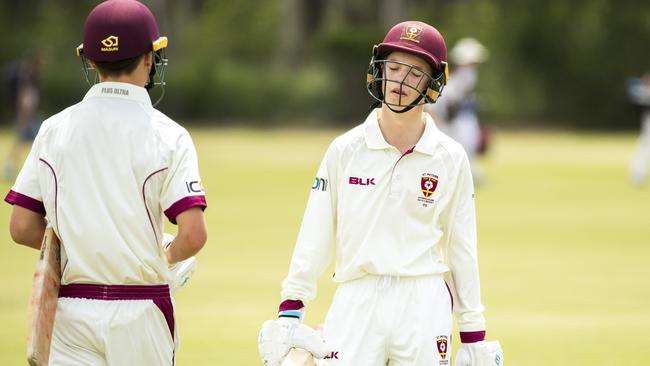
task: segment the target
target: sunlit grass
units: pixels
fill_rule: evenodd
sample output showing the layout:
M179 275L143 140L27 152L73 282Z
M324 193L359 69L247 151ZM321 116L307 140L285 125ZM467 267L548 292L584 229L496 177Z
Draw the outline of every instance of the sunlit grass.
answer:
M477 190L482 295L488 322L488 338L502 341L508 365L525 366L571 365L577 366L650 364L650 354L645 347L650 343L650 227L650 187L635 189L628 184L627 165L635 143L633 135L620 135L528 132L497 134L493 152L483 161L488 183ZM176 299L182 346L177 358L179 365L258 365L256 338L261 322L276 315L280 283L286 271L312 179L328 143L339 131L199 129L192 131L199 154L202 175L208 194L209 243L200 255L198 272ZM7 230L0 230L0 266L4 278L0 308L0 365L24 365L26 309L37 252L11 244ZM334 287L327 274L322 278L317 300L310 304L306 321L312 325L323 321ZM0 158L5 155L9 142L6 130L0 139ZM10 205L0 207L0 225L7 225ZM0 191L5 193L11 185L3 181Z

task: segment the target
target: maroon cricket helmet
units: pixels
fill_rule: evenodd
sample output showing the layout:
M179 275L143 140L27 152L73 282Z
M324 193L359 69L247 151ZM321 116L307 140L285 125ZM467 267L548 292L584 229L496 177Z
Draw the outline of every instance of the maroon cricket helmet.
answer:
M375 101L370 108L375 108L382 103L386 104L394 113L404 113L419 105L426 103L436 103L448 81L448 73L447 52L445 42L441 34L433 27L425 23L417 21L406 21L393 26L386 35L382 43L373 47L373 53L367 73L367 90ZM390 80L399 83L400 87L408 87L413 89L421 95L405 108L400 102L394 105L385 101L385 97L387 85L383 70L387 62L386 57L391 53L398 51L408 53L420 57L431 66L432 70L431 76L427 74L427 89L423 92L406 84L402 81ZM392 107L404 107L403 109L398 109Z
M108 0L95 7L87 17L84 28L83 46L78 49L78 53L82 53L87 58L94 61L113 61L131 58L166 47L167 39L159 36L159 30L154 16L145 5L135 0Z
M438 30L432 26L422 22L416 21L407 21L398 24L391 28L381 43L377 47L375 56L379 59L386 57L390 52L400 51L415 55L422 58L433 67L434 73L444 71L443 62L447 62L447 51L444 39Z

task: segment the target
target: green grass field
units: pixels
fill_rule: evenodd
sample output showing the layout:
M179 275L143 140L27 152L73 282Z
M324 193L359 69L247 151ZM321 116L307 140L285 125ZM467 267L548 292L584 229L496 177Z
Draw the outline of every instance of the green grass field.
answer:
M634 135L621 135L525 132L496 134L494 149L484 162L488 182L477 191L481 275L489 338L501 340L508 366L586 365L650 365L650 255L650 186L638 190L628 185L627 164L633 150ZM176 296L182 346L177 357L178 365L260 365L255 338L262 321L276 316L280 284L287 270L292 249L315 170L330 140L341 131L327 131L203 129L192 131L199 154L203 180L208 193L209 242L199 256L199 269L190 283ZM6 228L0 231L0 270L4 279L0 297L0 365L24 365L27 302L38 252L12 244ZM309 305L306 321L313 325L323 320L334 288L326 274L321 282L318 299ZM0 205L0 225L7 227L10 205ZM9 142L6 130L0 137L0 157L4 158ZM11 185L3 181L0 192L3 196Z

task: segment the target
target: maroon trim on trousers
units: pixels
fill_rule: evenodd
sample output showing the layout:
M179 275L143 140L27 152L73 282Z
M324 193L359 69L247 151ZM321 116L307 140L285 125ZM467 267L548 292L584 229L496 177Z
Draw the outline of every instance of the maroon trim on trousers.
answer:
M46 215L44 204L40 201L28 196L12 190L10 190L6 196L4 200L9 204L16 205L40 214Z
M280 312L288 310L299 310L303 308L304 306L303 302L300 300L285 300L280 304L279 308L279 312Z
M67 285L61 285L59 291L59 298L78 298L98 300L151 300L157 306L164 316L173 339L175 322L173 306L168 285L110 285L88 284L69 284Z
M143 183L142 188L142 195L143 201L147 214L155 239L156 243L160 243L160 241L158 240L156 231L155 226L152 219L146 202L145 189L147 183L150 178L154 175L167 169L169 169L166 167L161 169L160 169L153 172L146 177Z
M195 196L188 196L181 199L177 201L173 204L166 210L164 212L167 217L172 224L176 224L176 217L181 213L192 207L201 207L204 211L207 206L207 202L204 195L199 195Z
M450 297L451 303L452 313L453 311L454 305L454 301L452 293L449 286L445 280L444 282L446 287L448 291Z
M486 331L482 331L464 332L460 332L460 336L462 344L463 343L472 343L479 342L485 340Z

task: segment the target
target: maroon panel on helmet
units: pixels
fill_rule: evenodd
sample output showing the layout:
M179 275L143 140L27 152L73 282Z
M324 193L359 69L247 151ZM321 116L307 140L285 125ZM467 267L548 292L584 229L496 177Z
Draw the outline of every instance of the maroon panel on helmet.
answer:
M96 61L115 61L135 57L152 51L152 44L159 36L158 26L152 13L145 5L135 0L108 0L95 7L87 17L84 29L83 52L88 59Z
M377 52L377 56L384 57L391 52L400 51L412 54L421 57L431 65L436 71L442 71L441 65L441 61L447 62L447 51L444 39L437 29L425 23L417 21L407 21L395 25L387 34L382 43L378 45Z

